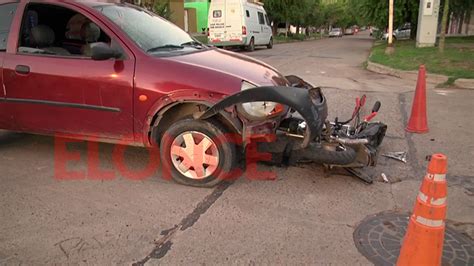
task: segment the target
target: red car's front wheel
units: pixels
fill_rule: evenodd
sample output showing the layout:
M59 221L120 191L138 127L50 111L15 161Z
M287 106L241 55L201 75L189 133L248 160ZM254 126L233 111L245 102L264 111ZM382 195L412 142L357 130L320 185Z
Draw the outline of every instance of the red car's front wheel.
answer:
M187 185L202 187L211 187L219 183L231 175L237 161L237 157L235 145L223 127L216 122L212 122L205 120L184 119L174 124L164 133L161 142L161 157L164 173L166 175L170 175L176 182Z

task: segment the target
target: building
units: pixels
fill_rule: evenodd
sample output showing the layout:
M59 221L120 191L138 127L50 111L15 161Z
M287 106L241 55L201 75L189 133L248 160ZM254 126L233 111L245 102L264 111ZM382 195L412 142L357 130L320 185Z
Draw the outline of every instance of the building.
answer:
M124 0L126 2L138 5L146 8L153 11L153 6L155 3L155 1L159 2L161 4L168 5L166 9L168 17L167 18L172 22L183 29L185 29L185 17L184 0L128 0Z
M185 21L188 21L184 24L188 23L188 27L185 27L185 30L192 33L197 32L205 32L208 27L208 14L211 0L184 0L185 17Z

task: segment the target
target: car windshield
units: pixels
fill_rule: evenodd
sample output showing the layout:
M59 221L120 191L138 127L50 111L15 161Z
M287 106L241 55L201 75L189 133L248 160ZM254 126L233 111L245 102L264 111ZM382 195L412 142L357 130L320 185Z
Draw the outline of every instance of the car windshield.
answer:
M152 13L140 8L126 4L106 4L93 7L103 14L122 29L141 49L148 53L152 54L184 52L196 51L205 48L204 45L194 40L189 34L170 22Z
M334 32L342 30L339 28L333 28L332 31Z

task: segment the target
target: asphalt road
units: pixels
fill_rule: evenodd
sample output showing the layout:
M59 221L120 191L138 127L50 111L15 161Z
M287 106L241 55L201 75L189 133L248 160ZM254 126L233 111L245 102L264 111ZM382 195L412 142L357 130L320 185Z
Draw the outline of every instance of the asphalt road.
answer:
M474 124L471 118L473 91L434 88L434 84L429 84L428 89L430 133L423 135L406 134L403 129L407 120L415 83L366 71L362 66L369 53L372 41L365 33L357 36L277 45L272 50L260 49L247 55L260 59L276 67L285 74L296 74L316 85L327 86L324 91L329 101L330 117L347 117L352 111L355 96L367 93L369 106L376 100L383 101L379 119L389 124L389 130L381 151L409 151L409 160L407 164L381 157L378 166L368 171L378 179L382 172L390 178L391 184L380 182L369 185L339 171L328 173L319 165L304 165L289 168L261 167L266 171L276 171L277 180L258 181L242 178L231 184L225 184L213 189L201 189L182 186L158 177L137 181L121 177L107 181L92 180L72 181L54 179L54 138L0 131L0 264L58 264L62 263L107 264L130 264L135 263L162 264L343 264L349 265L370 263L357 251L353 241L353 232L356 225L368 215L389 210L410 211L426 167L425 156L438 151L445 152L449 157L449 192L448 217L457 227L473 237L474 210L473 157L472 131ZM129 167L138 169L147 163L147 151L139 148L128 148L126 154ZM114 145L100 144L101 167L108 169L114 169L112 157ZM79 143L70 148L86 157L86 144ZM87 170L84 160L69 166L77 170Z

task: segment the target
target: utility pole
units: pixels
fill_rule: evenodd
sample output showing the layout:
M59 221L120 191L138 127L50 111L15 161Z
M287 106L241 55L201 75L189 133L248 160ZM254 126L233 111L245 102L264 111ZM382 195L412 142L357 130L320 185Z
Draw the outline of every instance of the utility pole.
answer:
M388 35L388 45L385 51L386 54L389 55L393 54L394 50L393 43L393 23L394 5L394 0L389 0L389 16Z
M418 22L416 38L416 47L434 47L436 42L436 38L438 27L439 8L440 4L440 0L421 0L419 7Z

